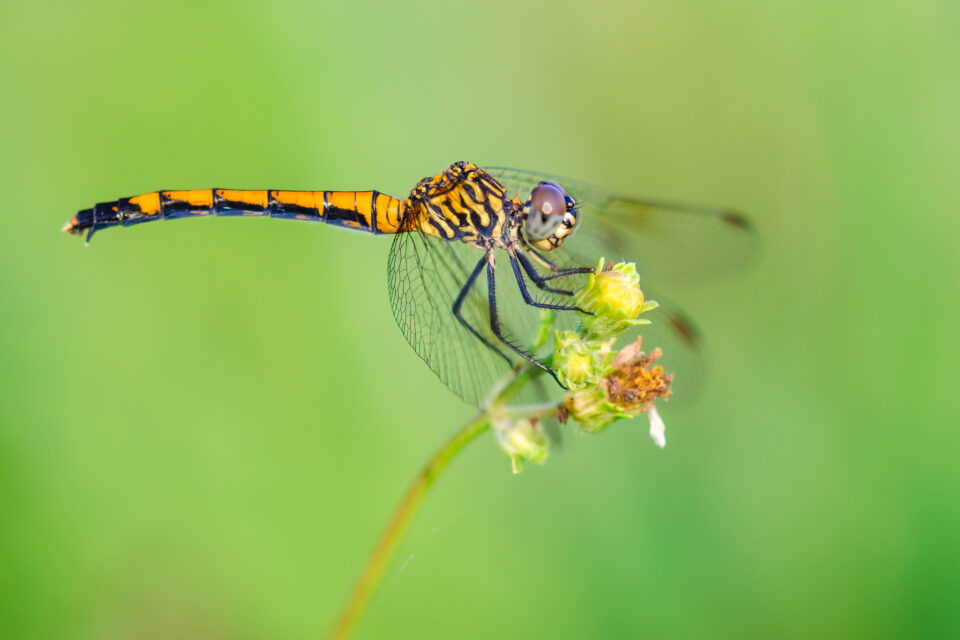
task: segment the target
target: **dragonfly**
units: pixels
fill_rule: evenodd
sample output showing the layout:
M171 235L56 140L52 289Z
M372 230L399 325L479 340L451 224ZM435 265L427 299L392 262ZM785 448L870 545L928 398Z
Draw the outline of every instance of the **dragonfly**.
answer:
M585 183L527 171L456 162L440 173L420 180L404 200L378 191L311 191L222 189L162 190L102 203L78 212L61 230L73 234L86 233L87 243L99 230L153 221L212 215L278 218L322 223L393 238L388 260L388 292L395 319L408 343L450 390L469 403L480 404L491 386L519 364L529 363L556 377L546 361L553 348L552 339L532 350L531 339L546 316L556 328L575 327L578 309L575 295L601 256L635 262L641 277L659 284L694 279L742 264L753 252L757 235L747 218L732 210L629 198ZM660 320L644 329L644 344L663 346L665 366L685 372L675 378L674 394L701 378L700 334L686 314L658 294Z

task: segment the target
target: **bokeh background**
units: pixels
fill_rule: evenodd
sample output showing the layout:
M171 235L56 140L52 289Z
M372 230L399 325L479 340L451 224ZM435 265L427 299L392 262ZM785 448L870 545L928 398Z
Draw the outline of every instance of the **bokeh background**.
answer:
M960 202L960 9L952 2L619 2L567 3L26 2L6 0L0 7L0 632L3 638L316 638L329 625L394 504L430 452L472 413L421 364L394 324L386 294L387 239L292 223L245 220L197 220L103 232L90 247L56 231L66 218L95 202L157 189L219 186L380 190L402 196L416 180L460 159L566 174L638 195L729 205L751 212L763 238L763 254L749 274L670 291L701 323L709 343L710 378L697 405L664 409L670 444L661 452L650 443L643 418L590 437L572 435L544 466L515 475L489 435L472 445L431 494L359 633L359 637L955 637L960 634L957 375Z

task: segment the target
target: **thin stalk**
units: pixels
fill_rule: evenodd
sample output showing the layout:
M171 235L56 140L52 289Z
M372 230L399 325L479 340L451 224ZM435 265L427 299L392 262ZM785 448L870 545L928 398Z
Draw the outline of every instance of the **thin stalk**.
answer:
M331 640L338 640L350 637L356 626L369 606L371 598L379 585L404 535L417 512L425 495L437 477L463 448L478 436L490 428L490 416L485 410L468 422L437 450L410 486L380 538L328 637Z
M534 405L527 405L516 407L503 407L498 410L496 414L499 417L520 419L525 418L529 419L534 418L542 419L559 417L561 413L561 406L556 402L548 402Z
M340 640L350 637L369 606L371 598L380 584L401 541L427 492L435 480L458 453L469 443L489 429L492 416L504 415L504 404L514 397L525 385L539 376L543 371L524 362L517 365L495 385L481 411L438 449L411 484L383 532L328 636L328 640ZM521 409L509 409L509 417L544 417L557 415L559 408L556 404L526 407L526 413ZM548 338L555 314L548 310L542 310L539 329L531 346L531 352L539 349Z

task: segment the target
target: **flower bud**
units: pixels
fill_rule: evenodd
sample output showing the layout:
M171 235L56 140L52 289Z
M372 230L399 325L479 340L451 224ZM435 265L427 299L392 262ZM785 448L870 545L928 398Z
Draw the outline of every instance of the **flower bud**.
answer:
M543 464L548 454L547 447L547 441L542 429L536 419L522 419L514 421L506 420L494 422L494 428L498 442L503 450L510 458L514 474L521 473L525 460L538 464Z
M631 418L645 411L649 411L651 437L657 445L663 447L665 443L663 422L653 405L655 400L669 396L673 375L665 373L661 366L655 364L660 355L658 348L648 355L641 350L642 341L639 337L635 342L623 348L613 360L606 375L595 385L570 391L565 395L564 406L582 430L591 433L602 430L619 418Z
M658 306L652 301L646 301L639 285L639 276L633 263L624 263L612 264L604 268L604 259L601 258L595 271L589 277L587 285L578 296L577 304L588 313L581 315L581 322L590 333L603 337L614 336L637 324L646 324L650 321L637 319L640 314Z
M611 341L584 340L580 335L573 331L558 331L556 335L553 365L560 383L569 388L578 388L597 383L608 372L613 356L611 348Z
M611 424L615 419L626 415L621 409L608 401L605 386L602 384L569 392L564 396L564 406L581 430L590 433L601 431Z

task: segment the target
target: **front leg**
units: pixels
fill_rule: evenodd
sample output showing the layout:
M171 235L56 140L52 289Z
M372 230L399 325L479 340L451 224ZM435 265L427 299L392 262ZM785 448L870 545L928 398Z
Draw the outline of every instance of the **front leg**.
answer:
M559 380L554 371L529 354L519 347L513 344L504 337L500 324L496 297L495 272L495 259L493 249L489 249L485 257L487 264L488 296L490 319L490 328L494 335L506 346L529 362L551 375L562 387L566 388Z
M509 366L513 364L507 356L476 329L462 315L462 305L485 265L487 259L485 255L478 262L460 291L452 307L452 311L457 320L480 341L496 353L506 361Z
M522 235L519 237L523 250L533 256L542 265L554 273L550 276L542 277L544 281L552 279L571 275L591 273L595 270L591 267L578 267L562 269L542 255L527 242Z
M571 311L583 311L580 307L572 305L562 305L543 303L535 301L529 291L525 280L521 272L520 264L518 261L518 255L509 249L509 255L511 263L522 297L527 304L536 307L556 310ZM572 295L571 292L550 288L542 284L542 278L540 283L534 280L541 289L569 295ZM535 278L532 274L530 278Z
M522 251L517 251L516 256L524 270L538 288L542 290L563 295L573 295L573 292L567 290L552 288L545 283L547 279L538 273L533 265L527 257Z

